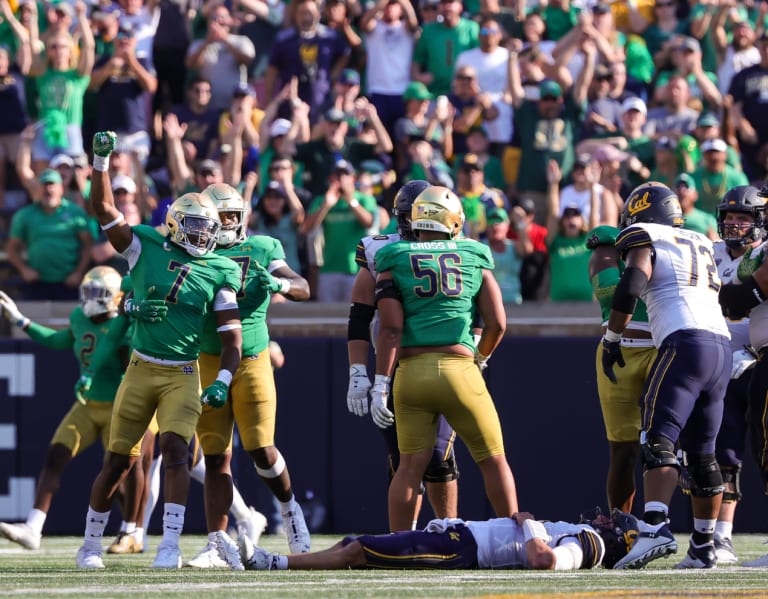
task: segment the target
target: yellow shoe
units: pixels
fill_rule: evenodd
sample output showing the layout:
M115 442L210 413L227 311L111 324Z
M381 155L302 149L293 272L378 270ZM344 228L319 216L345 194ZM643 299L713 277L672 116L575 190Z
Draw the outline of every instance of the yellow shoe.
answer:
M112 554L122 554L143 553L143 544L137 542L135 536L132 534L120 532L112 545L108 548L107 553Z

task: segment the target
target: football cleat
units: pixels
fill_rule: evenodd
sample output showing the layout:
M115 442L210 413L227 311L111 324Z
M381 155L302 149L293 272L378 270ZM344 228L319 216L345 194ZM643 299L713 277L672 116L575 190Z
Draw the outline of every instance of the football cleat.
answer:
M201 569L228 568L227 562L220 557L217 547L214 543L209 541L207 545L193 558L185 563L185 566Z
M238 547L224 531L217 531L215 534L215 546L218 552L219 557L229 569L241 571L245 569L241 561Z
M637 538L628 553L614 565L614 569L636 569L641 568L651 561L677 552L677 544L666 523L654 526L639 521L639 533Z
M715 553L718 564L734 564L739 562L738 557L735 552L731 538L718 539L717 536L714 540Z
M696 546L690 540L688 550L686 555L682 561L675 565L675 569L711 569L715 568L717 564L717 560L714 543L707 543L701 546Z
M741 566L752 567L757 567L764 568L768 567L768 554L767 554L747 562L742 562Z
M85 569L103 569L104 565L102 561L102 553L101 549L91 549L84 545L79 548L76 557L76 564L78 568Z
M251 507L249 509L249 517L237 522L237 529L238 537L243 536L247 536L252 541L254 545L258 545L261 536L267 526L267 518L260 512Z
M238 541L240 556L243 565L246 570L277 570L277 560L278 554L274 554L253 545L248 537L241 536Z
M112 554L126 554L143 553L144 549L142 544L137 541L134 534L121 531L113 543L107 550L107 553Z
M156 556L151 566L152 568L161 569L179 569L182 565L182 557L180 548L178 546L164 545L161 543L158 547Z
M14 524L0 522L0 535L15 543L16 543L29 550L37 550L40 548L41 534L35 534L32 530L26 523Z
M306 553L310 551L310 534L307 527L302 509L296 502L292 511L282 513L284 530L286 535L291 553Z

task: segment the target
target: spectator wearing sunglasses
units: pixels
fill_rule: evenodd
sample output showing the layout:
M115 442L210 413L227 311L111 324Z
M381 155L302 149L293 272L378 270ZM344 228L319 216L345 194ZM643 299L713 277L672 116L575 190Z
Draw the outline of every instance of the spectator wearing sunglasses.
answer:
M499 22L491 18L487 18L480 22L479 39L479 47L464 51L457 57L456 64L457 73L465 67L473 68L480 93L488 94L497 115L493 118L486 118L480 124L487 132L493 155L500 156L504 146L512 140L512 126L513 118L512 107L505 97L505 92L508 86L508 64L510 51L500 45L503 36L503 32Z

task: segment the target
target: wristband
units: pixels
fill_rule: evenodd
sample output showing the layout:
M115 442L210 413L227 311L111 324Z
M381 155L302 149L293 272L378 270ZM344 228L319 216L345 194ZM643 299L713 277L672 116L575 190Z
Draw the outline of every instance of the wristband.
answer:
M14 322L14 325L22 329L23 329L31 323L30 319L24 316L21 317L21 318Z
M230 371L225 369L222 369L218 372L216 380L220 381L229 387L232 381L233 375Z
M94 155L93 162L93 169L97 171L104 172L108 171L109 165L109 156L104 156Z
M365 364L357 363L359 364L352 364L350 367L350 376L355 376L362 375L367 377L367 368Z
M281 286L279 293L284 294L288 293L290 290L291 285L291 281L288 279L276 277L276 280L280 282Z
M124 221L124 216L121 212L114 220L104 225L100 225L100 227L102 231L106 231L112 228L117 225L123 221Z
M534 538L543 540L547 540L549 536L543 523L533 519L529 519L524 521L522 526L525 540L527 542Z
M389 385L391 380L390 376L380 374L376 374L375 376L374 383L376 385L381 384L385 385Z
M349 203L349 207L351 208L355 208L359 206L360 204L358 200L356 199L352 199Z
M610 342L615 342L620 341L621 337L621 333L617 333L609 329L607 329L604 335L604 337L605 341Z

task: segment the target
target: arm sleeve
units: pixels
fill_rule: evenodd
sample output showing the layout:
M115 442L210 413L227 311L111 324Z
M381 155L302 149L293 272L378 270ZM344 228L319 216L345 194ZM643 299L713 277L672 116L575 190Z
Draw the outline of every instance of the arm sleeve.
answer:
M48 348L61 350L73 348L74 339L70 328L57 330L32 322L27 329L27 333L32 340Z

